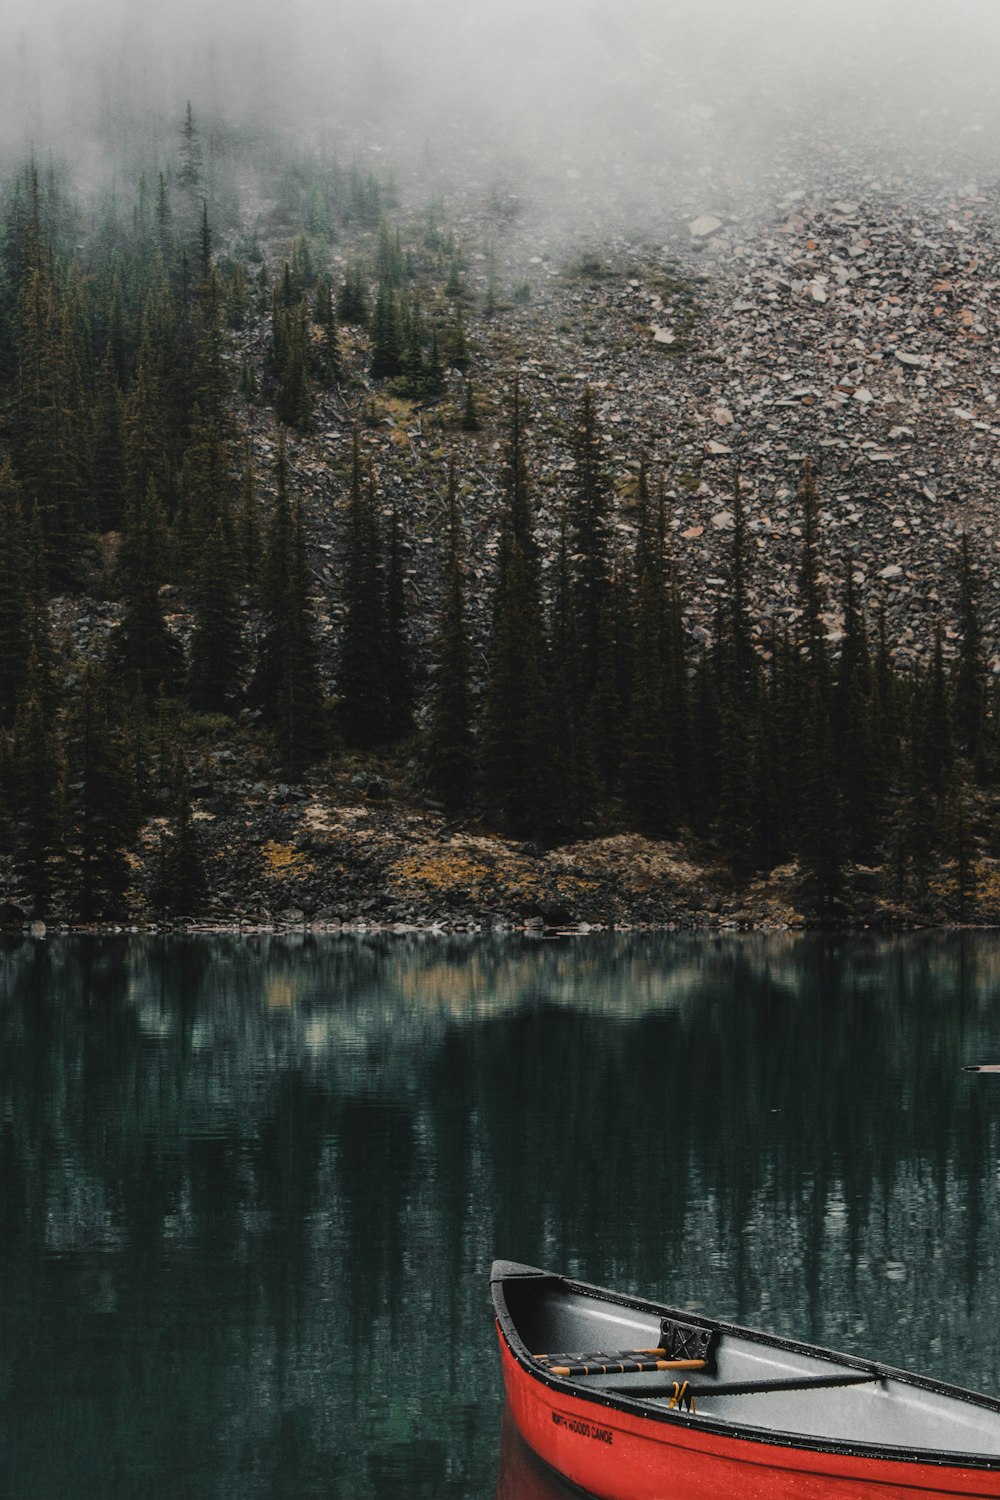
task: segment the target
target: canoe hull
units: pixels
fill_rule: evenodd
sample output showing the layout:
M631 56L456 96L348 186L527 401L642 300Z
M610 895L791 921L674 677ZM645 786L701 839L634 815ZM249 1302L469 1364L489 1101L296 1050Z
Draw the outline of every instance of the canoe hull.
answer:
M916 1500L920 1497L1000 1497L1000 1473L781 1446L653 1422L623 1410L599 1405L544 1384L518 1363L497 1326L507 1402L515 1424L527 1444L545 1463L599 1500L791 1500Z

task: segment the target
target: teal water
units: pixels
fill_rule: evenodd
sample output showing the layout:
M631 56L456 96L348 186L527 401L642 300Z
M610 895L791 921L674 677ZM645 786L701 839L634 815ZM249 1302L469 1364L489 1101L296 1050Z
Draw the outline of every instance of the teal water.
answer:
M502 1403L486 1283L493 1255L525 1260L1000 1393L1000 1076L963 1074L963 1062L1000 1058L1000 937L989 935L827 938L823 936L607 936L565 941L362 937L23 940L0 947L0 1495L26 1500L74 1497L324 1497L488 1500L495 1493Z

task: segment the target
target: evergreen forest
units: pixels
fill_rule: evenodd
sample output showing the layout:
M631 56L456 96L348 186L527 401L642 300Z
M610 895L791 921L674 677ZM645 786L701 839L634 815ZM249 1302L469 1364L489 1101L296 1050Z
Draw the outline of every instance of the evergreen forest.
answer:
M535 425L536 388L504 323L528 292L494 274L494 247L458 233L440 203L403 209L397 185L358 166L241 139L186 106L160 159L93 190L56 163L33 158L11 171L0 200L0 895L6 920L137 921L230 916L219 875L226 860L262 856L251 818L226 822L226 850L211 830L227 767L236 758L255 787L328 798L432 808L445 825L538 851L624 833L671 842L725 871L734 889L794 865L800 910L812 919L857 919L857 894L877 888L909 916L968 921L991 890L1000 766L996 690L987 671L976 564L964 537L920 661L899 658L892 618L859 588L848 560L824 552L818 528L824 477L807 454L796 469L796 610L779 625L754 613L742 474L731 468L725 590L703 630L697 584L679 568L662 459L603 429L593 387L582 382L558 441ZM406 420L430 435L437 483L417 496L406 463ZM267 201L251 233L242 180L249 156L268 159ZM372 429L388 422L400 469L373 457ZM505 363L479 361L487 330L510 354ZM467 506L472 486L492 496L489 515Z

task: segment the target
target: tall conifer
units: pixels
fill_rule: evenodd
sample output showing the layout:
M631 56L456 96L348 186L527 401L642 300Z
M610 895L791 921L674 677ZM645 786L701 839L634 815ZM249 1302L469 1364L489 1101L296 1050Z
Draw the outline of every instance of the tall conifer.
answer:
M123 606L121 622L111 644L111 659L130 683L138 673L148 699L156 692L162 682L170 693L179 686L183 670L183 653L179 642L166 623L159 591L163 576L165 528L155 481L150 477L142 506L129 502L119 564Z
M26 574L28 558L27 539L20 488L8 456L0 454L0 727L12 725L23 683L28 656L28 595Z
M354 430L351 487L347 520L346 553L344 564L344 618L337 675L338 716L341 732L349 745L368 750L386 742L388 731L388 706L385 670L386 648L385 600L379 566L380 538L375 499L374 478L370 470L366 481L362 474L359 434Z
M501 824L517 832L536 834L548 827L552 799L551 728L546 699L546 644L541 600L538 546L535 538L527 474L527 454L519 379L515 377L504 479L504 506L502 514L489 650L489 673L484 705L481 761L484 799Z
M283 771L295 777L324 754L326 739L314 615L309 593L307 556L301 502L290 499L287 457L283 438L279 438L275 494L268 531L262 603L264 623L252 693L275 735Z
M447 555L443 592L434 647L434 667L425 755L428 779L433 790L449 811L459 811L470 805L474 768L473 711L464 572L464 544L459 507L454 455L449 464L447 504Z
M578 622L582 683L585 700L589 700L596 676L600 642L602 606L610 591L611 568L610 562L611 488L604 466L593 395L588 384L583 393L580 413L573 439L574 464L572 505L570 512L570 545L573 558L574 604Z
M799 496L802 513L802 553L799 577L802 618L801 643L810 664L811 675L824 695L828 686L828 656L822 615L826 602L820 578L819 539L819 490L812 461L807 459L804 466Z
M188 672L188 692L193 705L206 710L229 711L240 699L245 656L237 579L238 565L227 530L221 518L216 521L214 533L204 546L195 573L195 622L192 634Z
M974 758L979 751L984 719L984 673L982 659L982 634L980 625L976 582L971 563L967 533L963 532L961 546L959 576L959 652L954 681L954 722L956 738L962 752Z

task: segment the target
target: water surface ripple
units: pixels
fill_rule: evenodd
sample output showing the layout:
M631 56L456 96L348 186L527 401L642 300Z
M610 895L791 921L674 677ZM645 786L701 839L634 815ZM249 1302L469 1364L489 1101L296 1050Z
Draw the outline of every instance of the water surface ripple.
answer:
M487 1288L490 1258L501 1254L1000 1392L999 1076L962 1074L963 1062L1000 1058L1000 937L987 935L840 936L604 936L564 941L378 937L9 940L0 950L0 1493L28 1500L74 1497L324 1497L486 1500L496 1491L501 1399ZM516 1493L508 1462L497 1493Z

